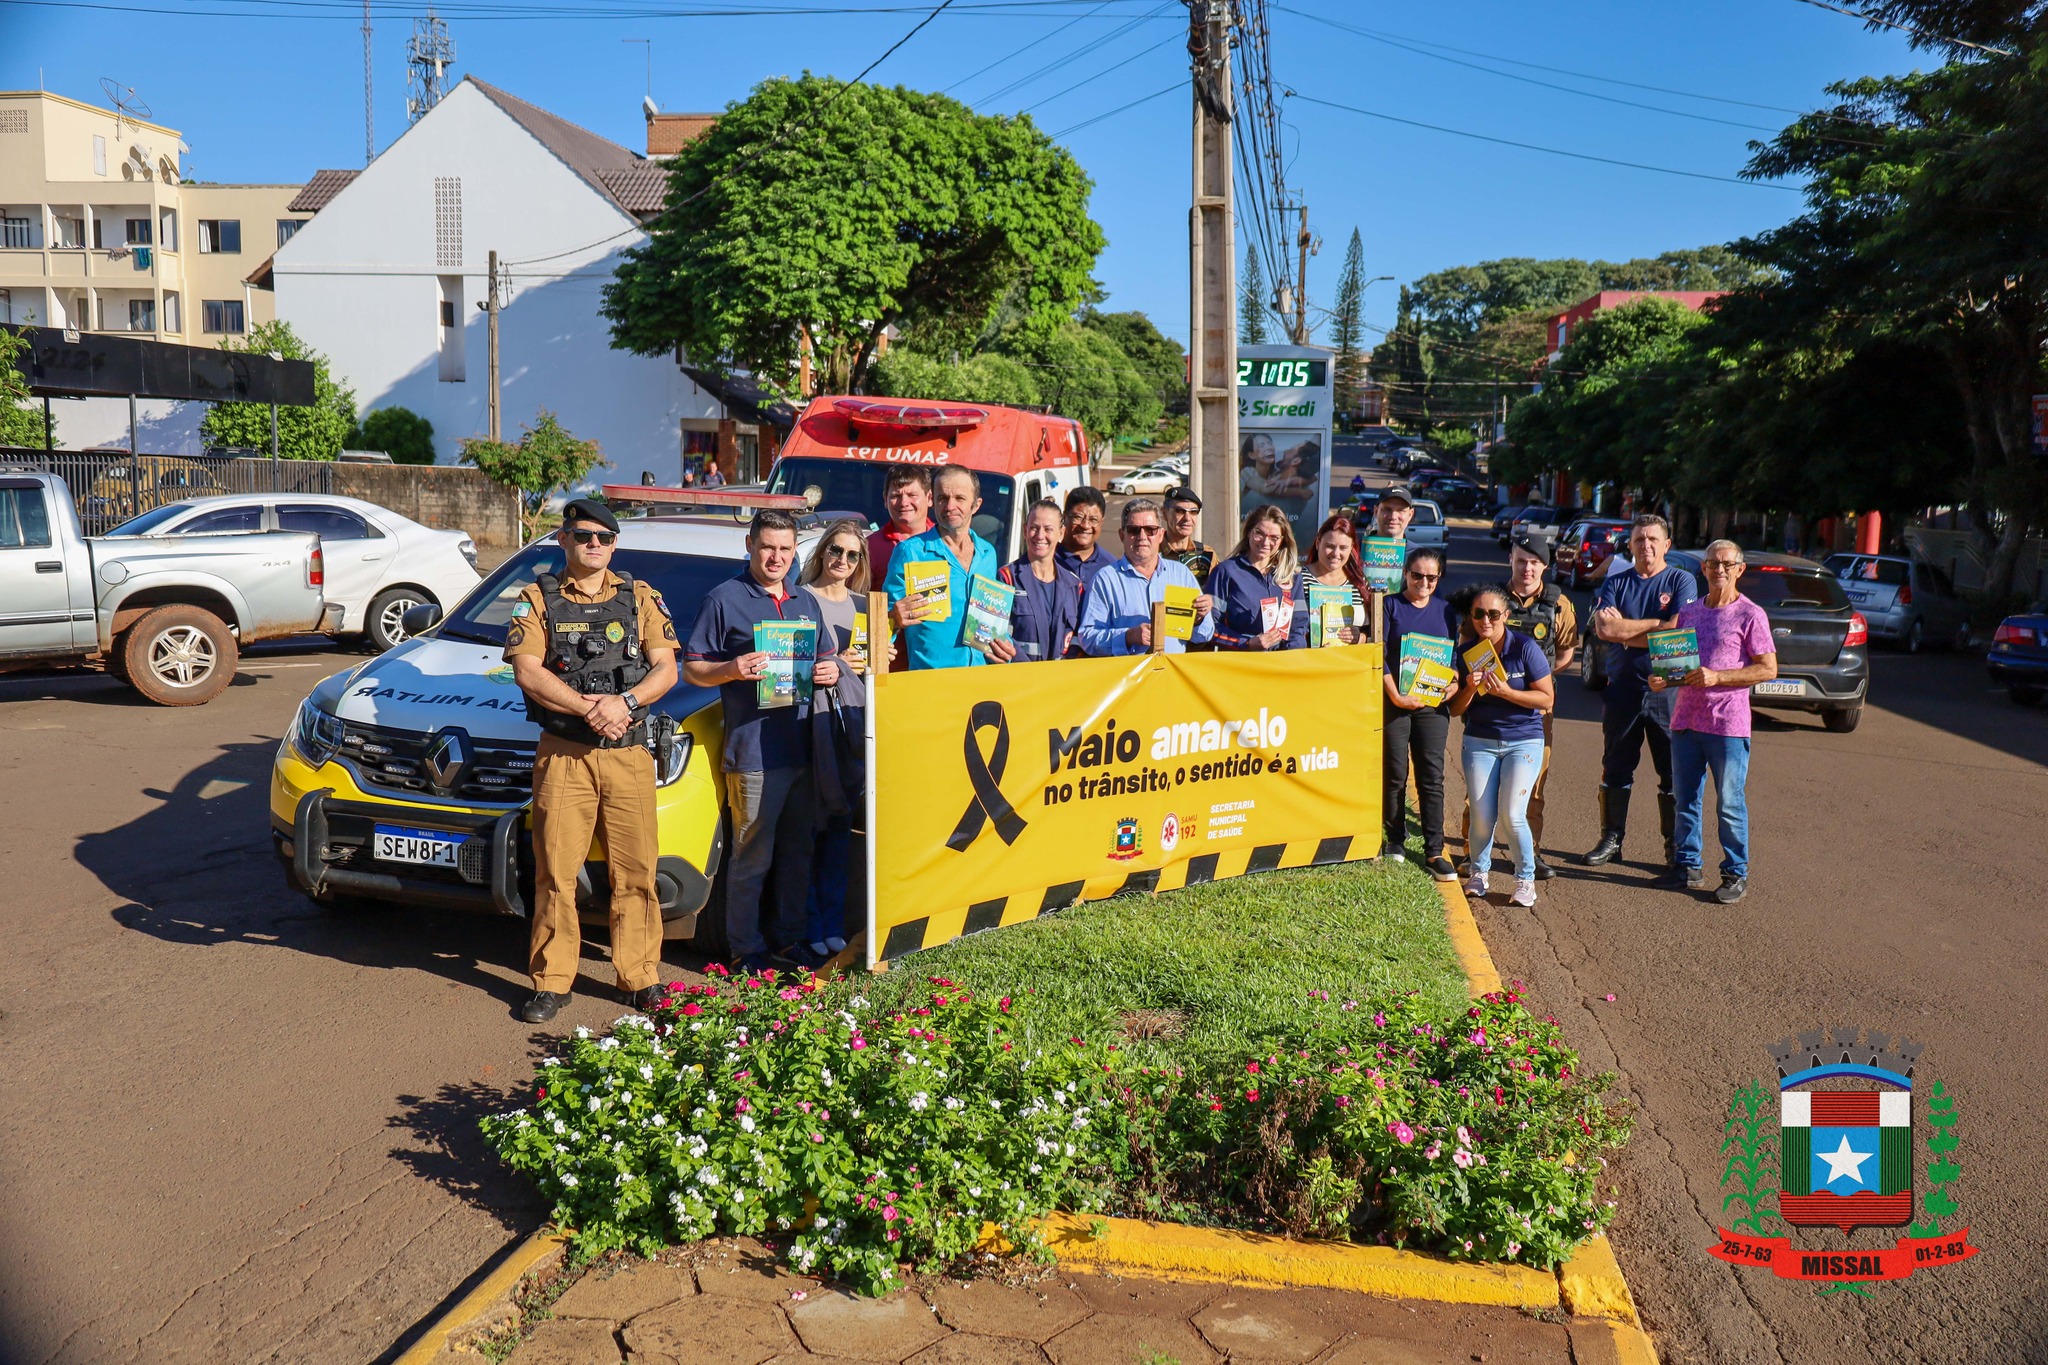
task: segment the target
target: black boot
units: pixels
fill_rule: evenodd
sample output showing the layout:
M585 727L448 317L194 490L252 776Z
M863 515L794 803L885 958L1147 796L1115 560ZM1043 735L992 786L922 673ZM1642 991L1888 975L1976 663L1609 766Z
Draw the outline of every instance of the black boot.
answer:
M1621 853L1625 831L1630 792L1629 788L1603 785L1599 790L1599 805L1603 832L1596 846L1580 859L1585 866L1601 866L1613 860Z
M1664 847L1664 863L1667 868L1676 866L1675 826L1676 804L1675 793L1660 793L1658 797L1661 829Z

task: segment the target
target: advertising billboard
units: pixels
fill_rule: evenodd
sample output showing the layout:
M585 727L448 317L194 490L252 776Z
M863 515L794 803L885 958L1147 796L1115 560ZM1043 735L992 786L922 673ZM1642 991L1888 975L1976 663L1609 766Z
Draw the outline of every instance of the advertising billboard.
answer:
M1305 550L1334 500L1332 450L1334 351L1325 347L1281 345L1241 345L1237 348L1238 462L1241 516L1268 503L1282 508L1293 527L1297 544Z

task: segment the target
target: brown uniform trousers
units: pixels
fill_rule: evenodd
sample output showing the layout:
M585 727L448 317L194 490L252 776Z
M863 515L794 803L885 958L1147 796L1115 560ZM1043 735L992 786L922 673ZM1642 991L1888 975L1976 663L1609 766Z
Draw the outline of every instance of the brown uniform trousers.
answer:
M537 748L533 807L536 902L531 925L530 971L536 990L568 994L577 975L581 952L581 929L576 900L577 878L590 852L594 832L601 832L611 881L610 921L613 962L620 988L631 991L657 984L663 925L654 881L658 847L654 758L644 747L604 749L544 733Z

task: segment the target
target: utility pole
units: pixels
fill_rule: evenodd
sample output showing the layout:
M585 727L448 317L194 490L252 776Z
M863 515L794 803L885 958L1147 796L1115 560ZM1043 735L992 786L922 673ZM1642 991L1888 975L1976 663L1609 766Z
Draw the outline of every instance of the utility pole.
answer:
M365 155L364 164L366 169L374 157L374 121L372 93L372 77L373 73L372 42L371 0L363 0L363 17L361 29L363 41L365 110Z
M1308 225L1308 206L1304 203L1295 207L1299 217L1297 241L1299 263L1294 302L1295 320L1292 340L1296 346L1307 346L1310 335L1307 319L1306 271L1313 241Z
M1193 91L1190 256L1191 314L1189 358L1190 402L1190 480L1203 501L1202 533L1211 544L1234 544L1238 534L1239 484L1237 469L1235 274L1232 137L1233 100L1230 45L1230 0L1185 0L1190 11L1189 46Z
M488 437L493 442L500 441L500 369L499 346L499 303L500 293L498 253L493 250L488 253L488 294L484 306L487 318L487 359Z

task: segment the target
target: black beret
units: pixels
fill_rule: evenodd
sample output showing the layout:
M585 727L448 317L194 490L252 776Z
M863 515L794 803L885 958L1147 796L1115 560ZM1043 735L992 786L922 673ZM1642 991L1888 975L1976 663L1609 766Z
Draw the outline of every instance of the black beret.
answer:
M1190 486L1183 484L1172 489L1165 497L1165 503L1188 503L1199 509L1203 506L1201 499Z
M616 516L601 500L593 498L578 498L565 505L562 515L562 522L565 527L574 520L594 523L609 531L616 532L620 529Z

